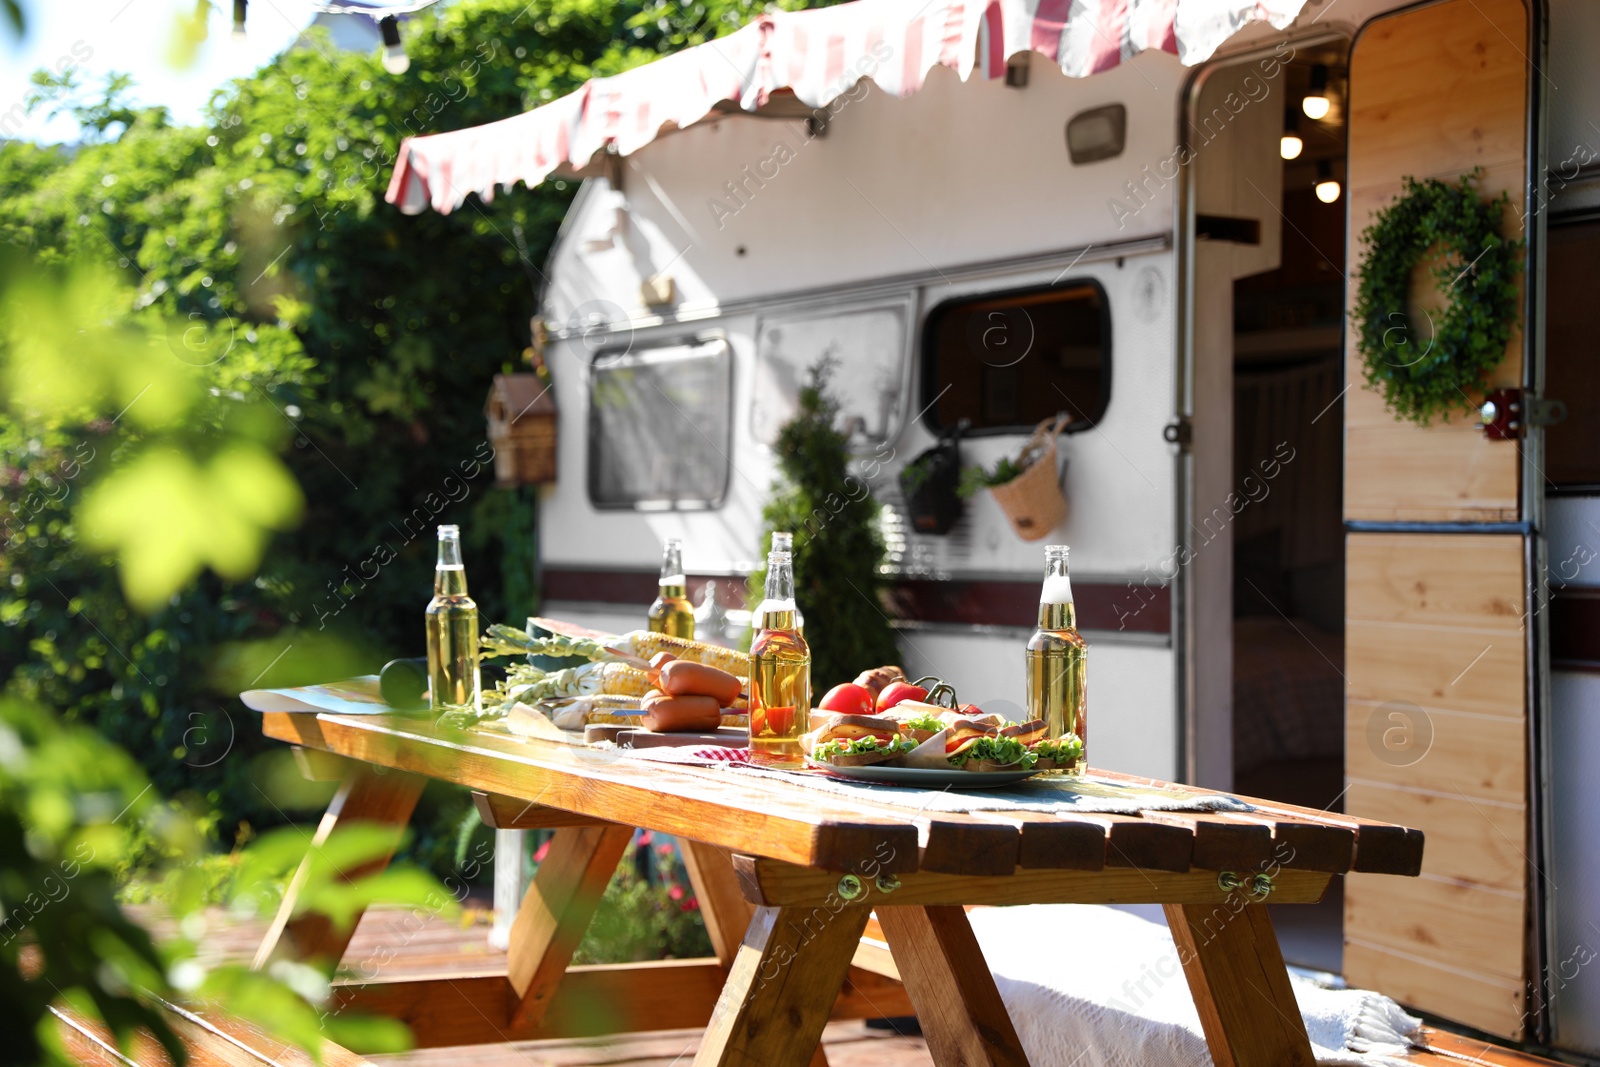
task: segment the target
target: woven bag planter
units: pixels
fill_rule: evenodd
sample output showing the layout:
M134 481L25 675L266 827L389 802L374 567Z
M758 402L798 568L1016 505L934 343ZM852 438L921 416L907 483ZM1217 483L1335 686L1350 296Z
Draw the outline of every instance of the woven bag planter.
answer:
M1067 517L1068 505L1059 485L1056 440L1067 421L1067 416L1062 414L1040 422L1019 454L1018 465L1024 467L1023 472L1009 482L989 489L1019 537L1026 541L1036 541L1043 538Z

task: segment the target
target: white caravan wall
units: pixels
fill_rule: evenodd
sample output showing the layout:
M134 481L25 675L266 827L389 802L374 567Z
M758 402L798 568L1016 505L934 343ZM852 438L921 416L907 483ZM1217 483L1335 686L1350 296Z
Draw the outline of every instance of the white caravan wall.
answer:
M921 274L924 284L895 287L920 302L904 355L909 380L922 317L932 305L956 295L1093 277L1106 289L1112 321L1112 401L1099 428L1062 439L1071 516L1053 538L1072 544L1075 574L1123 579L1158 573L1173 554L1173 457L1160 433L1172 413L1172 265L1163 243L1172 226L1172 184L1161 177L1161 163L1173 156L1177 96L1184 71L1170 55L1146 53L1106 74L1072 81L1047 64L1036 64L1026 89L937 74L920 94L898 101L867 85L838 113L825 136L806 143L801 123L734 116L666 136L626 162L621 194L594 180L574 207L553 261L544 315L553 329L598 327L550 346L562 423L560 480L545 509L543 558L551 565L653 567L661 536L683 536L690 570L717 572L748 566L756 553L760 507L774 474L770 457L748 426L758 316L796 305L785 295L836 285L829 307L897 277ZM588 504L585 481L587 400L583 357L604 343L642 344L709 329L725 333L734 349L734 470L725 507L713 512L598 512ZM926 574L1038 573L1041 549L1018 540L986 494L951 538L916 537L907 561ZM1120 158L1073 167L1065 149L1064 122L1079 111L1117 101L1129 108L1128 148ZM746 179L746 206L739 207L724 188L786 138L798 149L762 187ZM972 279L959 266L1084 248L1049 266ZM679 299L666 323L641 306L640 283L658 273L671 276ZM888 490L900 465L933 442L920 424L901 432L876 488ZM963 446L966 462L989 464L1020 446L1020 435L972 439ZM1158 242L1119 261L1105 245L1143 236ZM907 419L923 407L914 387L902 405ZM706 207L720 190L722 210Z
M1150 183L1142 211L1124 184L1140 179L1139 167L1171 155L1181 65L1166 53L1147 52L1105 74L1070 80L1047 63L1035 63L1026 89L1011 89L998 80L963 83L949 70L935 69L921 92L902 101L861 82L820 138L807 139L803 123L732 115L665 136L625 161L623 181L630 223L628 238L606 252L586 252L582 244L607 232L616 220L610 206L576 222L555 258L545 313L551 325L563 325L586 300L606 298L631 315L643 315L638 284L664 269L676 282L680 314L771 295L1170 232L1172 192ZM1076 167L1069 162L1063 133L1067 119L1085 109L1120 101L1128 108L1128 147L1121 158ZM744 182L743 205L728 190L735 182ZM1109 206L1114 197L1126 202L1124 213Z
M1161 437L1173 406L1170 254L1159 252L1079 265L1066 274L1069 279L1095 279L1106 291L1112 322L1111 403L1097 428L1061 438L1069 516L1051 538L1072 545L1074 574L1123 581L1169 573L1174 555L1174 469L1171 447ZM756 315L745 313L715 320L649 327L613 339L636 347L712 330L727 336L734 354L732 471L724 506L708 511L596 510L587 499L587 362L592 346L580 337L552 344L548 352L561 416L558 483L544 500L542 555L549 565L649 568L656 564L662 537L684 538L686 567L699 574L746 570L756 557L761 508L776 473L770 450L758 440L749 423L753 389ZM906 564L920 573L985 575L999 573L1033 575L1042 572L1042 548L1017 539L993 500L984 494L970 502L966 519L947 537L911 536ZM872 486L881 498L893 498L895 476L902 464L933 443L932 435L918 423L910 425L880 455L887 459ZM958 294L1047 284L1063 273L1055 268L960 284L928 286L922 293L923 309ZM1021 434L969 439L963 443L963 461L988 465L1021 446ZM913 393L907 417L923 406Z

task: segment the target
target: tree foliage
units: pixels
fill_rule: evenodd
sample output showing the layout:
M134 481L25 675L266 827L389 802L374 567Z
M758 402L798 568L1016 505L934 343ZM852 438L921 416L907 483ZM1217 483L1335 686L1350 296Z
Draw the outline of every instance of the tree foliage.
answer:
M73 278L93 264L133 316L137 356L182 372L181 450L160 453L142 419L161 395L116 393L129 410L57 409L0 424L0 657L9 690L80 720L135 752L163 793L190 791L223 814L223 833L286 818L257 786L270 748L235 697L240 690L373 670L390 656L420 652L436 522L462 525L473 589L486 618L522 618L536 597L531 493L492 489L481 407L492 374L518 369L548 252L573 190L560 181L466 204L452 215L405 216L382 201L401 139L498 120L676 47L733 29L757 8L748 0L673 5L635 0L475 0L434 8L404 25L411 72L391 78L372 54L340 52L317 30L272 63L217 92L200 126L174 125L164 110L129 108L123 80L42 79L40 104L69 110L89 133L72 149L0 143L0 243ZM173 550L173 515L198 501L216 536ZM221 548L228 530L244 530L261 556L258 572ZM419 845L442 867L450 847L446 833L422 833ZM279 480L260 456L280 456L291 477ZM118 390L143 387L131 370Z

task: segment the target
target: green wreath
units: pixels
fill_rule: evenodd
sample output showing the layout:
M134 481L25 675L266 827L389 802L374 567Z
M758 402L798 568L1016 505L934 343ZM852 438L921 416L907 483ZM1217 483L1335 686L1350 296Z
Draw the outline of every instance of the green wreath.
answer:
M1425 425L1455 409L1473 411L1478 406L1468 393L1482 388L1487 373L1502 360L1518 311L1522 240L1507 240L1498 232L1508 195L1485 201L1474 188L1482 170L1475 170L1453 185L1434 179L1405 178L1402 196L1380 212L1360 238L1366 251L1360 270L1355 319L1366 382L1383 392L1387 407L1398 416ZM1436 284L1449 298L1449 307L1439 319L1425 313L1420 330L1409 311L1409 293L1413 268L1435 249L1438 261L1431 271Z

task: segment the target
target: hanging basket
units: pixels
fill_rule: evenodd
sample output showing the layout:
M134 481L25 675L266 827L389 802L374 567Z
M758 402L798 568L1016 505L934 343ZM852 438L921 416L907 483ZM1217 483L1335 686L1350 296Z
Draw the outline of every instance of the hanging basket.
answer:
M899 482L905 501L908 518L913 529L919 534L946 535L961 517L964 511L964 502L958 494L961 472L959 439L970 423L963 420L943 436L934 446L917 456L900 473Z
M1059 484L1056 440L1068 420L1064 413L1040 422L1019 454L1018 465L1024 467L1022 473L1003 485L991 486L989 491L1005 513L1017 535L1025 541L1038 541L1067 518L1068 506Z

